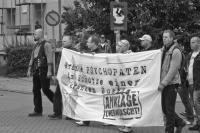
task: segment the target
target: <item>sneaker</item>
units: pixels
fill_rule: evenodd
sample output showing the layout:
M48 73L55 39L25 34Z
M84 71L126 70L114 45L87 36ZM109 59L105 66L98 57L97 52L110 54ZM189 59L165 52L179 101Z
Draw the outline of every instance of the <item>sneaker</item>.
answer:
M123 128L118 128L120 132L127 133L129 133L133 131L131 127L121 127Z
M200 130L200 126L196 124L197 125L192 126L194 127L189 127L189 130L193 130L191 131L196 130Z
M49 115L47 116L51 119L62 119L62 115L51 114L53 115Z
M186 124L184 121L181 123L182 124L178 126L175 133L181 133L183 128L187 125Z
M31 117L35 117L42 116L42 113L32 112L34 113L29 113L28 116Z
M193 125L193 122L188 120L185 120L186 125Z
M83 121L79 121L75 123L80 126L88 126L90 124Z

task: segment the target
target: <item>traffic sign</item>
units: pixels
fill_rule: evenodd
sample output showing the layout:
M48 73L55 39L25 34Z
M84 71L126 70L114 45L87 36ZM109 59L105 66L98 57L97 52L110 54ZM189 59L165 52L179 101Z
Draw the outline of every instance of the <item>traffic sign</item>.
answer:
M111 31L112 30L125 30L126 32L127 28L127 2L118 2L112 1L110 4L111 11L110 16Z
M53 10L49 12L48 12L45 18L47 24L51 26L55 26L59 24L60 22L60 14L57 12Z

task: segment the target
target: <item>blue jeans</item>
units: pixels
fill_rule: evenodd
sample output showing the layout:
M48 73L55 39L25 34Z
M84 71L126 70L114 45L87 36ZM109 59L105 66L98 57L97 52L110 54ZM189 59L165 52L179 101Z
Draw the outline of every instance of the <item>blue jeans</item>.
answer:
M166 120L166 126L165 131L168 133L174 133L174 127L177 127L183 123L183 121L175 112L175 106L177 94L177 91L178 85L169 85L165 87L162 93L162 105L163 113L165 114Z

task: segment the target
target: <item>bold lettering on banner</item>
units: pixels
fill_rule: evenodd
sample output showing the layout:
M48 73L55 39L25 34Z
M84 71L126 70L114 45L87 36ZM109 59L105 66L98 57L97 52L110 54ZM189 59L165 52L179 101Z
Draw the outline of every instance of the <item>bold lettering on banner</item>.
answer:
M139 73L138 67L134 67L134 71L133 75L138 75Z
M146 74L146 66L141 66L141 74Z
M127 119L140 118L142 115L142 109L139 98L139 92L136 92L128 90L127 92L123 92L118 94L114 94L104 95L104 119L115 119L119 118L119 119L123 118Z
M65 62L65 65L64 65L66 69L68 69L74 71L83 72L83 68L82 65L70 64L67 63L69 62Z
M126 68L127 75L130 75L131 68Z
M108 75L110 75L111 77L112 73L112 69L110 68L108 68L108 73L107 71Z
M108 81L109 85L112 86L113 86L113 82L112 81Z
M126 86L126 85L125 81L121 81L121 86Z
M118 69L113 68L113 76L116 76L117 70Z
M133 80L123 81L118 81L116 78L114 81L110 80L109 79L108 83L112 88L112 86L116 86L117 88L117 86L122 87L127 87L125 86L133 87L137 86L140 80L141 79L137 79L132 81Z
M103 71L104 75L107 75L107 71L106 68L103 68Z
M102 72L100 67L98 70L99 75L102 75Z
M124 76L125 74L123 71L123 69L120 69L120 76Z

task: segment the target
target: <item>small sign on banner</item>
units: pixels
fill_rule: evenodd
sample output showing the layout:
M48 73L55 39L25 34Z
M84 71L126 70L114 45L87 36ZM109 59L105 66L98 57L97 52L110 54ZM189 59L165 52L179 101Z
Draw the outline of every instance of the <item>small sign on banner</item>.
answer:
M110 4L111 11L110 16L110 20L111 30L122 30L126 31L127 29L127 3L125 2L116 2L112 1Z

